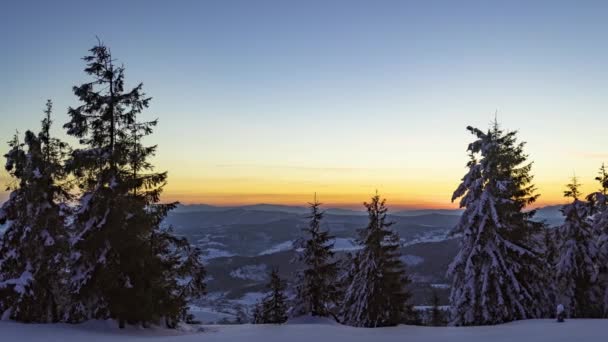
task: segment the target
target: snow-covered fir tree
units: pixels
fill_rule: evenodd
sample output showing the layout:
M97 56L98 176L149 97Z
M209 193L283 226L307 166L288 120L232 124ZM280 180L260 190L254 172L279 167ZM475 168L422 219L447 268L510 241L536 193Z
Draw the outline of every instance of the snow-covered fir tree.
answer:
M167 178L167 172L155 173L149 159L156 152L156 146L143 146L141 140L151 133L158 121L140 122L137 117L148 107L150 100L143 92L141 83L129 90L125 90L124 67L116 66L109 49L99 42L84 59L86 63L85 71L93 80L74 88L74 93L82 103L79 107L69 109L70 121L64 126L69 134L79 139L81 147L74 151L68 165L76 178L82 194L73 221L71 283L75 298L68 320L77 321L88 319L116 319L121 327L126 323L141 324L164 322L169 326L174 326L178 320L185 319L188 299L203 295L205 288L204 280L205 272L200 260L200 251L190 245L185 239L174 236L170 229L162 228L160 224L175 204L159 204L159 198Z
M362 248L354 257L352 268L349 273L349 282L345 294L342 311L342 323L353 326L364 327L373 327L392 326L406 322L413 317L412 307L408 303L410 296L407 286L410 282L405 270L405 266L400 257L400 241L396 232L390 228L393 223L387 221L385 201L377 193L369 203L364 204L368 212L369 222L367 227L359 231L360 236L358 240Z
M66 217L70 213L65 203L69 198L68 190L64 183L65 177L63 162L68 152L68 145L50 136L52 103L48 100L41 131L37 135L27 130L23 144L16 135L10 143L10 149L6 156L6 169L14 180L13 186L9 186L8 190L12 191L8 200L0 209L0 224L8 223L4 236L0 241L0 316L24 322L58 322L62 316L64 296L64 279L67 244Z
M562 207L562 212L565 218L563 225L559 227L557 254L555 269L555 274L557 289L557 303L563 305L567 317L577 318L588 317L598 317L600 310L600 289L597 283L597 274L596 267L598 254L596 237L590 219L591 207L589 203L580 199L580 185L575 176L571 183L567 185L567 189L564 193L565 197L572 198L573 202Z
M527 156L523 151L524 142L517 142L516 132L504 132L496 121L487 132L471 127L466 127L477 139L467 147L471 157L467 165L469 170L454 193L452 200L460 199L460 207L465 209L458 224L452 229L452 234L462 234L460 251L450 265L448 273L453 280L450 298L452 311L451 325L481 325L496 324L521 319L544 317L552 308L548 298L546 274L547 265L544 257L543 236L543 224L531 221L535 211L524 211L525 207L533 203L537 198L530 173L531 163L526 164Z
M321 229L321 221L324 213L320 210L320 205L315 196L315 200L310 205L311 213L309 217L309 226L303 229L305 236L296 243L296 247L301 249L298 259L303 265L303 269L298 272L296 279L296 295L294 307L292 313L295 316L309 315L314 316L335 316L334 308L340 301L340 292L337 280L338 271L337 263L334 259L333 242L334 237L328 231Z
M288 317L288 310L287 297L285 293L286 287L286 282L279 277L278 269L274 268L270 272L268 288L270 292L254 307L253 316L253 323L258 324L281 324L286 322Z
M598 247L597 260L598 280L600 288L600 294L602 297L602 317L608 317L608 170L603 163L600 168L599 175L595 178L600 184L600 190L589 195L588 199L592 206L592 226L594 235L598 235L597 242L597 249Z

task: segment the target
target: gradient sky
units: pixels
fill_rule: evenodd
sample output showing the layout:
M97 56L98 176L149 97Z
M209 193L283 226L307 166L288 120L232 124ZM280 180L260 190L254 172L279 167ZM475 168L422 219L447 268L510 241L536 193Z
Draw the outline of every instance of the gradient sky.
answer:
M503 127L518 130L534 163L535 180L541 195L539 205L562 203L563 186L575 172L588 192L598 187L593 179L601 163L608 160L606 129L608 122L608 1L229 1L13 1L4 3L0 15L0 140L7 142L15 130L38 129L46 98L55 102L55 133L63 137L61 125L67 121L66 107L79 105L70 88L86 80L81 59L99 36L127 68L127 81L131 86L141 81L153 101L144 118L160 118L160 125L148 142L160 144L155 162L159 170L170 171L164 199L190 203L231 204L266 203L305 204L316 191L322 201L330 205L358 206L378 188L393 207L451 207L450 196L465 171L467 144L473 139L464 128L469 125L487 128L496 110ZM6 173L0 173L0 182L6 183ZM6 153L7 144L1 145L0 154Z

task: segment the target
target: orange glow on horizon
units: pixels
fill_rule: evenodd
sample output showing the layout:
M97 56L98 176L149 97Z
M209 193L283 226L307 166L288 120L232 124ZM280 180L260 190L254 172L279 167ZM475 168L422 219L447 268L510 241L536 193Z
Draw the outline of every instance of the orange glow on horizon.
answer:
M219 206L233 206L250 205L263 203L270 204L296 206L303 206L312 201L315 191L313 185L308 189L300 189L280 188L272 192L261 192L257 186L250 189L244 187L239 191L224 192L216 190L223 185L212 186L194 183L185 184L175 181L168 184L162 196L162 202L171 202L175 201L185 204L205 204ZM450 199L455 186L436 188L429 192L424 191L424 186L408 188L406 185L392 187L386 186L378 188L379 194L386 199L389 210L416 209L458 209L459 199L452 203ZM359 210L363 210L363 202L370 200L376 189L370 186L368 191L363 191L360 187L347 188L336 191L340 187L326 187L318 186L324 191L316 191L319 201L323 203L323 207L334 207ZM538 191L541 195L537 201L532 207L534 208L552 205L562 205L568 203L569 199L563 197L564 182L550 182L538 186ZM583 193L587 194L597 190L597 186L593 183L583 185ZM0 190L0 203L8 198L8 192ZM204 191L212 189L216 191Z
M312 186L308 192L300 188L281 188L271 192L261 192L256 186L250 189L244 188L239 191L226 192L216 191L203 192L197 191L199 187L190 186L186 188L177 186L168 186L162 197L163 201L177 201L183 204L206 204L220 206L235 206L259 204L269 204L299 206L303 206L312 201L315 192ZM458 209L460 199L450 202L451 196L455 186L436 187L430 186L431 191L425 191L425 185L409 188L402 185L393 187L387 186L379 187L378 191L382 198L386 198L389 210L418 209ZM326 207L336 207L348 209L363 209L363 202L368 201L375 192L375 188L369 186L369 191L361 191L360 187L351 189L344 189L340 192L338 187L321 187L325 191L316 191L318 199ZM532 208L566 204L571 200L563 197L564 185L558 182L544 184L538 187L537 193L542 194ZM583 185L583 193L589 193L596 190L595 186L587 186Z
M295 206L306 206L313 198L315 192L325 207L333 207L363 210L363 203L369 200L377 190L382 197L386 199L390 211L409 209L458 209L459 199L451 203L451 197L463 174L464 168L419 170L415 173L401 168L385 169L345 168L292 168L280 167L274 168L246 166L237 168L197 165L191 168L174 168L170 173L169 179L162 196L162 201L167 202L177 201L183 204L204 204L220 206L234 206L260 204L260 203ZM562 197L568 179L542 181L548 178L546 173L543 177L535 176L537 191L540 196L532 208L554 205L562 205L568 203L569 199ZM580 179L582 184L582 193L587 194L597 190L597 182L593 180L596 171L592 169ZM8 174L0 172L0 181L5 184L9 181ZM8 198L8 193L0 190L0 203ZM190 170L205 170L203 175L193 175ZM161 165L157 169L161 170L166 169Z

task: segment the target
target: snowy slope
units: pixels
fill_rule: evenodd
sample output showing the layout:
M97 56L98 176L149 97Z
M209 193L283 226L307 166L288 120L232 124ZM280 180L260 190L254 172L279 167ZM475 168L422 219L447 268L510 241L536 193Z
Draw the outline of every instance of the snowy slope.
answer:
M380 328L374 329L354 328L322 323L312 324L291 324L279 326L265 325L242 325L206 326L201 334L196 332L128 328L120 331L110 322L92 322L80 325L71 325L57 324L51 325L21 324L10 322L0 322L0 341L44 341L51 342L58 341L73 342L77 341L98 342L130 342L135 341L174 342L231 342L238 341L261 342L298 342L303 341L328 342L347 341L351 342L417 341L432 342L436 341L467 342L505 342L516 341L521 342L532 341L539 342L604 341L607 334L608 320L569 320L565 323L559 324L552 320L530 320L495 326L456 328L403 326L392 328Z

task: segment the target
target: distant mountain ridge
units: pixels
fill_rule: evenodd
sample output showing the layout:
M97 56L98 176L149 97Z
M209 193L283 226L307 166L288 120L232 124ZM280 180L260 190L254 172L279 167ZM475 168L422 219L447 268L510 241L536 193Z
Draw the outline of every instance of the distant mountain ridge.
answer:
M227 211L236 209L252 211L280 212L294 214L303 214L307 213L309 209L303 206L294 206L274 204L270 204L260 203L260 204L237 206L217 206L205 204L194 204L184 205L180 204L173 212L192 212L196 211L213 212ZM361 215L365 212L355 210L340 208L326 208L325 212L338 215L338 214L351 215Z
M305 214L309 212L309 208L305 206L296 206L276 204L271 204L262 203L258 204L237 206L217 206L206 204L180 204L173 212L191 212L198 211L213 212L226 211L235 209L239 209L253 211L281 212L295 214ZM394 211L389 211L389 214L399 216L414 216L430 214L459 215L462 213L463 209L406 209ZM333 207L323 209L325 213L335 215L365 215L366 213L364 209L359 210L346 208Z
M275 212L306 215L309 211L308 207L260 203L260 204L237 206L217 206L206 204L194 204L184 205L180 204L173 212L179 213L190 212L226 212L232 210ZM409 209L393 211L389 211L389 214L395 216L418 216L431 214L452 215L461 215L464 209L436 209L430 208L428 209ZM561 211L561 205L553 205L537 208L536 219L543 220L552 225L558 224L562 222L563 218ZM326 214L355 216L366 215L366 213L363 209L357 210L346 208L334 207L330 207L323 210Z

